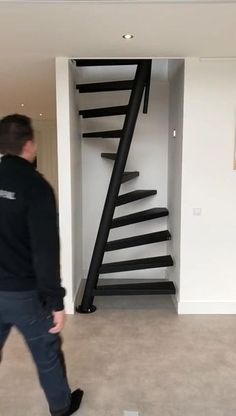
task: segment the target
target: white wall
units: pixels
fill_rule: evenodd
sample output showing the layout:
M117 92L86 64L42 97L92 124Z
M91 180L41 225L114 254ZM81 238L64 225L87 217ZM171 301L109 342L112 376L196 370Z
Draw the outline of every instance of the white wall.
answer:
M63 283L67 291L66 302L66 311L73 314L74 308L74 302L76 293L76 289L79 285L82 254L82 227L81 190L82 182L80 156L80 148L78 114L76 110L76 92L75 90L73 68L67 58L56 58L56 65L57 101L57 128L58 150L58 168L59 176L58 180L59 190L59 206L61 245L61 270Z
M173 257L174 262L174 266L168 269L168 279L174 281L177 292L177 299L179 294L180 282L180 249L181 227L181 193L182 171L182 152L183 130L183 107L184 85L184 64L182 60L171 61L169 63L169 129L168 152L168 207L169 211L168 224L168 228L172 236L172 238L169 243L169 251ZM173 137L174 129L176 132L176 137Z
M145 115L140 112L126 170L140 170L140 176L134 180L122 185L120 193L124 193L137 189L157 189L158 195L117 208L115 212L115 217L158 206L167 207L167 175L168 153L168 94L167 61L155 61L153 65L153 69L150 95L149 112ZM83 139L82 150L83 178L83 242L84 248L83 252L84 278L86 276L90 261L112 170L113 162L100 157L101 152L116 152L119 139ZM89 82L104 81L134 78L134 71L133 67L111 68L98 68L80 69L77 80L81 82ZM138 247L106 253L103 262L118 261L128 259L166 255L166 242ZM129 92L110 92L95 94L80 94L80 109L128 104ZM111 230L109 238L111 240L166 229L166 218L163 218ZM82 122L83 131L93 131L117 129L122 128L124 116L102 118L86 119ZM117 277L126 278L160 278L165 277L164 270L155 269L107 275L103 278Z
M236 281L235 264L236 242L236 173L233 169L233 160L236 120L236 61L201 61L197 59L187 59L185 66L184 124L183 158L182 175L182 219L181 242L181 279L179 313L236 313ZM202 216L193 216L193 208L202 208Z
M53 186L56 196L58 195L58 177L57 154L57 146L56 123L54 120L33 120L33 124L35 131L35 136L37 144L37 168L44 176L49 182Z
M72 229L73 251L73 295L74 299L77 294L80 283L83 276L83 235L82 212L82 188L83 184L82 179L82 146L80 130L81 129L78 111L78 95L76 89L76 84L75 67L69 62L69 84L70 106L70 129L71 151L71 164L72 208Z

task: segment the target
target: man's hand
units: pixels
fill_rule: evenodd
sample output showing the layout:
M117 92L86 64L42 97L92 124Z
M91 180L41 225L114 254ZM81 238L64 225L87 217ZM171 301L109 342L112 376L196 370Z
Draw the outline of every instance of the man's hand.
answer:
M63 329L65 324L65 311L63 310L61 311L53 311L53 317L54 327L49 330L49 333L54 334L60 333Z

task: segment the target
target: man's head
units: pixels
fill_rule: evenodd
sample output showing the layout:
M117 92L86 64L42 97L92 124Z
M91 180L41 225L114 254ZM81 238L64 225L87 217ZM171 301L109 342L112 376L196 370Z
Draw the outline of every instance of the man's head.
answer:
M17 114L13 114L5 117L0 121L0 154L9 154L18 156L22 157L30 162L33 162L36 156L36 146L34 140L34 131L31 123L31 119L26 116Z

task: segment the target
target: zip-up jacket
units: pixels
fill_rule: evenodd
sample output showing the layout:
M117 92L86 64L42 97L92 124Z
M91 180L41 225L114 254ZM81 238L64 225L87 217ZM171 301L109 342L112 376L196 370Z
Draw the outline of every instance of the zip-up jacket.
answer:
M7 155L0 158L0 291L20 291L37 290L40 298L48 308L55 311L63 309L63 298L66 291L61 287L60 272L60 259L59 236L56 205L54 193L50 184L34 168L32 164L21 157Z

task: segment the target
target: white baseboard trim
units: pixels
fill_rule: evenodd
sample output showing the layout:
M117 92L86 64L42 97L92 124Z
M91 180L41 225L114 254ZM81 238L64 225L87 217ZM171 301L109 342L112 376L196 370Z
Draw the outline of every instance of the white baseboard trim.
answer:
M179 315L192 314L227 314L232 315L236 314L236 302L231 301L227 302L216 302L208 301L202 302L184 301L180 301L177 306L177 310Z
M74 302L70 301L68 301L65 297L65 313L69 315L74 315L75 313L75 307Z
M79 280L78 280L76 289L74 295L74 299L72 300L70 299L66 296L64 300L65 306L65 310L66 314L70 315L74 315L75 313L76 301L77 296L81 283L82 279L81 279Z

